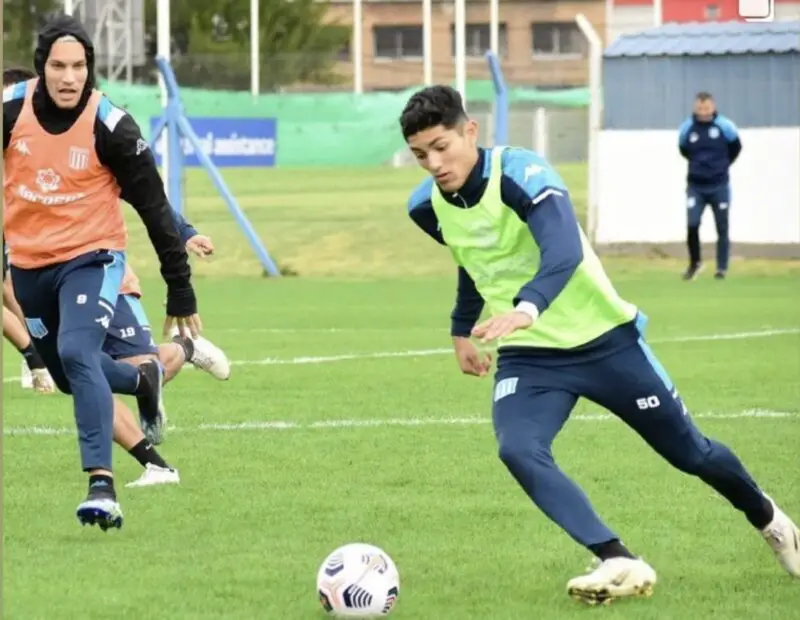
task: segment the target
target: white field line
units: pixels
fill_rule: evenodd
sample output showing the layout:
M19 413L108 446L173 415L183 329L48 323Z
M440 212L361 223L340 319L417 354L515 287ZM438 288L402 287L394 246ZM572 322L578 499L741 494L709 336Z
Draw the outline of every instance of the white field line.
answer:
M421 357L444 355L452 354L452 348L444 348L418 349L413 350L342 354L326 356L306 356L290 358L266 358L259 360L232 360L230 365L299 365L332 363L344 361L374 359ZM651 344L662 344L713 341L740 340L785 335L800 334L800 328L781 328L742 332L675 337L647 340ZM11 376L2 378L4 383L21 381L19 376ZM187 364L187 368L193 368Z
M421 357L452 354L452 348L421 349L401 351L344 354L325 356L310 356L280 359L281 358L266 358L259 360L230 361L232 365L293 365L331 363L343 361L388 358ZM772 329L722 334L714 334L647 340L651 344L683 343L690 342L738 340L795 334L800 334L800 328L787 328L783 329Z
M218 432L309 430L435 426L469 426L490 424L492 420L488 417L471 416L469 417L424 418L356 419L337 419L302 422L274 420L270 421L251 421L231 423L211 423L192 426L177 426L169 427L170 432L185 433L209 431ZM693 419L800 419L800 412L775 411L762 409L750 409L735 413L709 412L692 415ZM75 428L38 426L3 428L4 436L52 436L75 435ZM569 419L584 422L603 422L617 419L613 414L575 414Z

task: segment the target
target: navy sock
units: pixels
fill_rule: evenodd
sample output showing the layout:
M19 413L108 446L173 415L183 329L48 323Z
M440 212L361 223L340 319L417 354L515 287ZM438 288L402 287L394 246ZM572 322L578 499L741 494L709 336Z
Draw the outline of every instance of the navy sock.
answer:
M761 506L755 506L746 512L745 515L749 523L758 530L762 530L770 524L774 518L774 506L766 497L762 497Z
M603 543L588 546L589 550L602 561L617 557L622 557L635 559L635 557L617 538Z
M115 493L113 477L103 474L94 474L89 476L89 489L100 489L108 492L115 495Z

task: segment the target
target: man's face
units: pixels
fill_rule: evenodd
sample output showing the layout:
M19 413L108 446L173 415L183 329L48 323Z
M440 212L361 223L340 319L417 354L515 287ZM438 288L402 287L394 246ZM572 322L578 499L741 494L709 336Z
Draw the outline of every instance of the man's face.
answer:
M446 192L456 192L463 186L476 162L477 152L477 123L472 119L455 128L449 130L441 124L408 137L408 143L420 166L432 175L441 189Z
M76 107L80 99L88 77L88 68L85 50L82 44L73 38L68 37L57 40L52 46L45 65L45 81L48 94L59 108L68 109Z
M694 113L700 121L711 121L716 110L714 102L712 99L696 99L694 106Z

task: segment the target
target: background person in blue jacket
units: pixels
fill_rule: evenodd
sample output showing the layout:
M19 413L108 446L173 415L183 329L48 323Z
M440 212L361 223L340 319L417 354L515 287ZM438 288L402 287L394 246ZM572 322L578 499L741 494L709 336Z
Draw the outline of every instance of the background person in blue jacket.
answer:
M699 229L705 207L711 204L717 231L717 267L715 278L723 280L727 272L730 251L729 232L730 188L729 169L741 152L742 147L737 127L731 120L718 113L712 94L700 91L695 98L693 115L680 126L679 147L681 155L688 160L687 189L687 242L690 260L689 266L682 278L692 281L702 269Z

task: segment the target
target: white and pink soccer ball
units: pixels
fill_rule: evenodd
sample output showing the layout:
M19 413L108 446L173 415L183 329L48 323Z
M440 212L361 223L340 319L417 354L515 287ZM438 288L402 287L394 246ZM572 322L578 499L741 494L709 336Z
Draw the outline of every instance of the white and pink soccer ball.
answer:
M319 569L317 577L317 589L320 602L325 610L335 616L346 617L376 617L388 615L396 603L399 592L399 575L395 564L389 555L376 546L363 543L353 543L342 546L331 553L323 562Z

